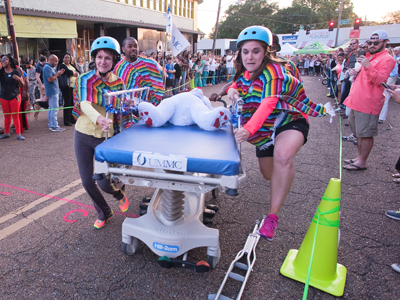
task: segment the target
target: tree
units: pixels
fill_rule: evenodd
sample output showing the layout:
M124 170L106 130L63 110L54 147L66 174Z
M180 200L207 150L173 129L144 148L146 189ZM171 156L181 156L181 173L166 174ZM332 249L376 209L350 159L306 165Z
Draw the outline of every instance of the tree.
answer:
M292 6L303 6L310 8L315 13L313 18L314 22L314 29L322 29L327 28L329 22L333 21L337 22L340 5L341 0L293 0ZM341 18L342 20L347 19L351 20L350 24L342 27L346 27L352 26L352 20L358 17L353 12L354 7L351 0L344 0L343 5Z
M284 33L288 33L292 32L293 26L294 24L307 26L308 25L314 26L315 23L318 23L319 19L318 14L310 8L306 6L302 6L297 4L293 4L292 6L280 10L272 17L270 22L269 27L275 33L279 34ZM296 28L299 29L299 26Z
M292 6L279 10L277 2L247 0L242 4L237 4L229 6L222 21L219 23L218 38L229 38L236 39L241 31L245 28L252 25L260 25L268 27L274 33L292 33L293 24L298 25L298 30L300 25L309 25L315 29L322 29L327 28L330 21L337 21L340 7L340 0L293 0ZM353 12L353 5L351 0L344 0L342 12L342 19L351 19L350 23L346 25L342 25L342 27L348 27L353 26L352 20L358 17ZM210 38L213 38L215 32L211 32Z
M245 28L249 26L256 25L260 25L267 26L268 21L270 16L278 11L279 8L276 2L269 3L266 1L261 1L247 0L241 4L236 4L230 5L218 27L218 33L217 38L227 38L236 39L241 31ZM210 35L210 39L214 37L214 29Z
M396 24L400 23L400 10L398 10L396 11L387 13L383 18L383 23L381 23L382 25L389 24Z

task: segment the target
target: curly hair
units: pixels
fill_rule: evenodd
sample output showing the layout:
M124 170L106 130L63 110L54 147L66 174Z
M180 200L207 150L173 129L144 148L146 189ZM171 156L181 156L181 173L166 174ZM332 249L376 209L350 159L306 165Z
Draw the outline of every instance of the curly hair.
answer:
M10 66L12 69L16 69L16 67L18 64L18 63L11 54L5 54L0 56L2 57L0 58L6 57L8 58Z

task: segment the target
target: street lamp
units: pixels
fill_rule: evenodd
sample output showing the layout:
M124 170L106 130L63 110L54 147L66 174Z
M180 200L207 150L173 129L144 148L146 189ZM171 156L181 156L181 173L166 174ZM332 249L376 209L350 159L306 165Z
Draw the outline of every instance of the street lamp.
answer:
M340 27L341 17L343 6L343 0L341 0L340 8L339 13L337 26L337 30L335 40L335 45L334 43L335 47L339 46L337 45L338 39L339 29Z
M219 0L219 2L217 16L214 35L213 41L212 52L214 55L216 40L218 32L219 17L221 8L221 0ZM238 0L238 1L227 3L222 6L222 7L226 5L234 3L234 4L238 4L242 3L242 0Z

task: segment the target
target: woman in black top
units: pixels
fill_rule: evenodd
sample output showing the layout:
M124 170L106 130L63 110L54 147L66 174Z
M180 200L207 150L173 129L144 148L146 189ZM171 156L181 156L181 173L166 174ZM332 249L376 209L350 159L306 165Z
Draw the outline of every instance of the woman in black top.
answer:
M0 79L1 87L0 96L0 100L2 107L4 115L4 126L5 124L4 133L0 137L0 139L10 138L10 132L11 118L12 116L17 136L17 140L22 140L26 139L21 135L21 127L19 115L21 105L20 88L24 85L22 69L18 66L16 64L12 56L10 55L2 55L1 58Z
M74 104L73 99L73 90L75 83L76 78L79 74L76 69L71 63L71 55L68 53L64 53L60 59L57 68L57 70L65 69L65 73L61 76L64 76L63 80L59 77L59 85L64 101L63 117L65 126L72 126L73 123L75 123L75 119L72 116L72 112ZM70 108L64 108L68 106Z

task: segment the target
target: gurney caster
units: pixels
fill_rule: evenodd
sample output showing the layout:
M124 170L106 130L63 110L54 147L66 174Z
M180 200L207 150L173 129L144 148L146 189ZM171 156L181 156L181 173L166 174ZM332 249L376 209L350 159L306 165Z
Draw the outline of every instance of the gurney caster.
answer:
M210 267L210 270L212 270L215 268L219 261L221 256L221 251L219 246L215 247L208 247L207 250L208 259L208 263Z
M122 252L126 255L131 256L138 250L139 246L139 240L136 238L132 238L132 242L131 244L123 243L121 248Z

